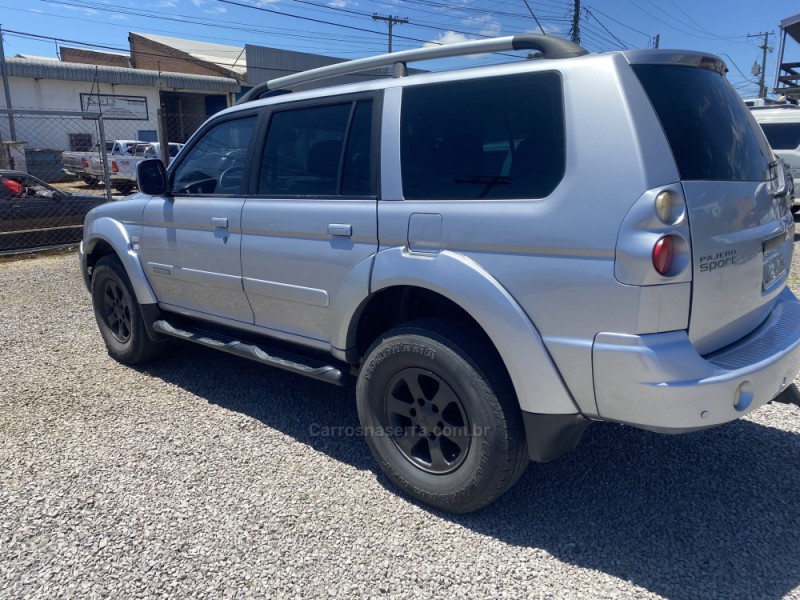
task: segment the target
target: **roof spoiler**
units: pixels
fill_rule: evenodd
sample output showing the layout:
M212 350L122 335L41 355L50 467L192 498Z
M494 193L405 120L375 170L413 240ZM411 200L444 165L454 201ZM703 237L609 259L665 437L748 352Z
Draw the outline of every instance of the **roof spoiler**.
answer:
M535 50L541 52L544 59L563 59L579 57L589 53L584 48L570 41L551 36L530 34L470 41L459 43L425 47L347 61L310 70L274 79L257 85L246 93L236 104L240 104L274 95L288 87L341 75L350 74L379 67L393 66L393 77L407 76L406 63L442 58L473 55L514 50Z

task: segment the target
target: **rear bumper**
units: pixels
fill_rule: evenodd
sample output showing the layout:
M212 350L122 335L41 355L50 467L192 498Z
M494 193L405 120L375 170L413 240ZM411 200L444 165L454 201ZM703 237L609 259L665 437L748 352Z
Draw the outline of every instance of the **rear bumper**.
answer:
M774 398L792 383L800 368L800 303L787 287L779 296L769 317L752 333L724 349L707 356L700 356L684 331L639 336L607 333L596 335L593 351L594 380L599 416L604 420L621 422L647 429L668 433L678 433L707 428L734 420L751 412Z

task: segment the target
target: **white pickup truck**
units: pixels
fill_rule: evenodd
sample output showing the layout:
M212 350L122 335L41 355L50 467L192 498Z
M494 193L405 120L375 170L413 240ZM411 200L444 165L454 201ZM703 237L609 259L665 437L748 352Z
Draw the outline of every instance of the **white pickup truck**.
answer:
M136 184L136 168L139 162L145 159L156 158L161 158L161 145L156 142L145 143L141 142L135 144L129 154L120 156L108 156L111 186L123 194L129 194ZM92 171L98 178L102 179L102 157L94 157L91 163ZM169 143L169 149L170 163L184 145L177 143Z
M102 157L99 143L90 151L68 151L62 152L62 158L63 170L67 175L80 177L86 184L93 185L104 179L102 165ZM136 144L143 143L137 140L106 140L106 152L109 157L131 155Z

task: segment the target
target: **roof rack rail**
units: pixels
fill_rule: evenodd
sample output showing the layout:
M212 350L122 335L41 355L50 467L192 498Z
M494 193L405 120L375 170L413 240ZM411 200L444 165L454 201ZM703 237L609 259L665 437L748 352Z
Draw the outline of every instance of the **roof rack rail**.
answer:
M584 48L570 41L547 35L526 34L419 48L347 61L273 79L257 85L246 93L236 104L240 104L266 97L272 92L294 85L316 81L339 75L350 74L384 66L394 66L394 77L401 77L407 75L405 63L435 59L514 50L536 50L541 52L544 59L559 59L572 58L588 54Z

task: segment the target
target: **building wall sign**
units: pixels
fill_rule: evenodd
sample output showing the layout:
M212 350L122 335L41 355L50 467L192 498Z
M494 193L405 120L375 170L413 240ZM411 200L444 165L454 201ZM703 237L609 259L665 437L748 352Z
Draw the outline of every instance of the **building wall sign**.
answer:
M80 93L81 111L92 112L101 112L105 120L148 120L147 98L143 96L113 95L105 94L94 94Z

